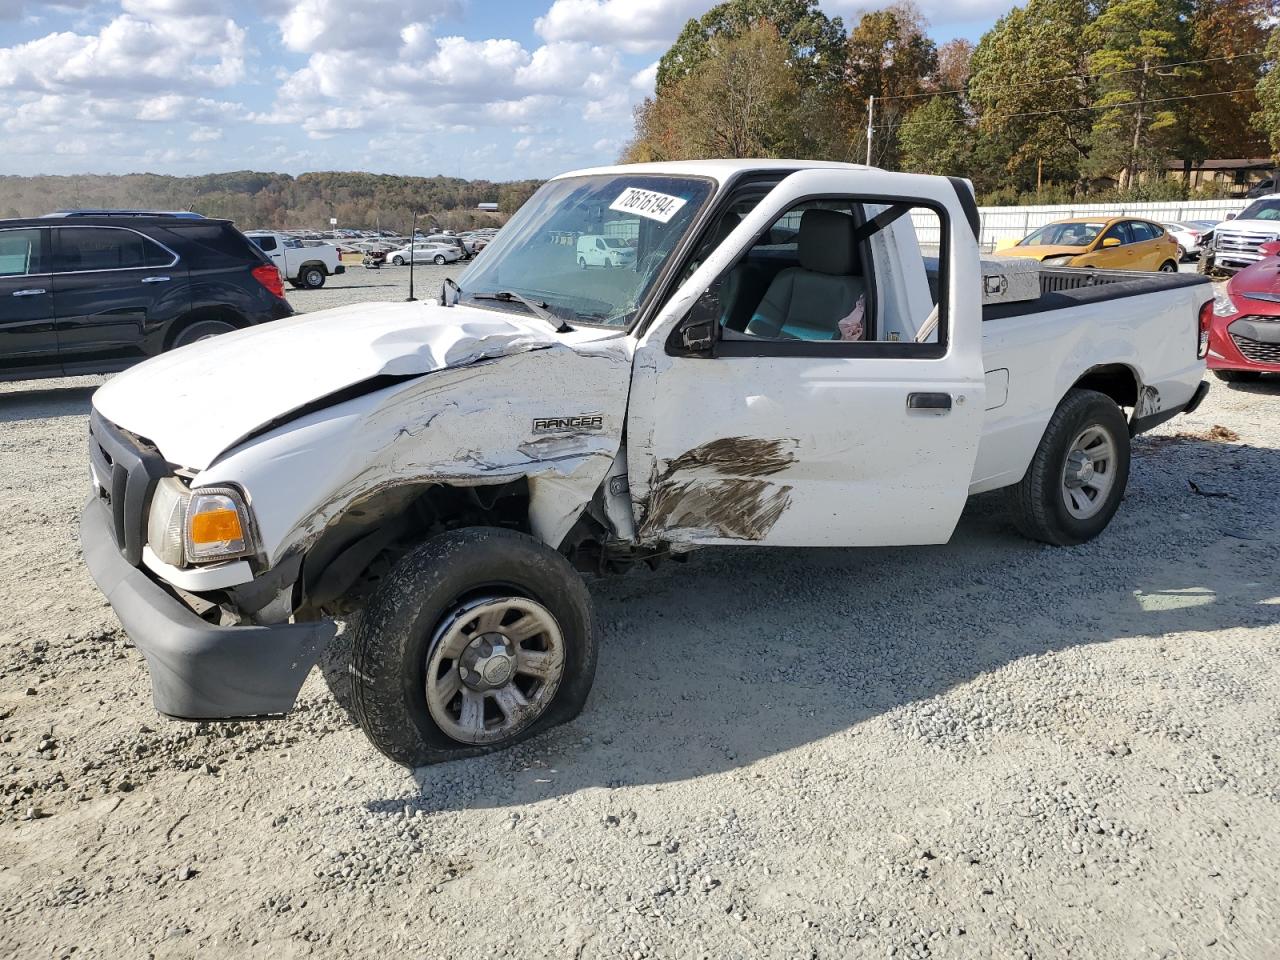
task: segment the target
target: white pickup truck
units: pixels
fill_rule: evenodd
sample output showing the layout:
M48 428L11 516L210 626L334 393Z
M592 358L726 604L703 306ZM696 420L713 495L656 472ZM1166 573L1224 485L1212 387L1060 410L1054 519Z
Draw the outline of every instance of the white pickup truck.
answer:
M151 668L155 706L166 715L195 719L284 715L341 618L355 612L350 670L355 711L371 741L391 759L412 766L498 749L577 714L593 681L598 631L582 572L610 573L704 546L879 546L946 542L969 495L1004 487L1013 520L1030 538L1072 545L1101 534L1120 503L1129 471L1130 436L1200 403L1212 288L1201 276L1046 271L1031 300L993 304L1004 281L979 261L973 196L965 181L811 162L711 161L613 167L568 174L542 186L486 253L433 301L355 305L229 334L157 357L112 380L95 393L90 427L93 492L81 519L85 561ZM625 269L582 271L574 256L580 235L634 236L636 259Z
M328 276L346 273L337 247L326 243L309 245L294 237L270 231L248 231L245 235L269 256L284 279L297 289L319 289L324 286Z

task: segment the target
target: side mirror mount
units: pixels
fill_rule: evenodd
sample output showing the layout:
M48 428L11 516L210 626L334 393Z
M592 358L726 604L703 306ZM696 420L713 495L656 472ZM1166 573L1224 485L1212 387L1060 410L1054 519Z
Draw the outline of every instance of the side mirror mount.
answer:
M1225 219L1228 220L1232 220L1237 217L1237 213L1231 212L1226 214Z
M1102 240L1101 246L1104 248L1113 248L1121 245L1120 239L1115 237L1107 237Z
M687 314L676 327L667 342L667 351L669 355L710 357L714 355L714 347L719 333L721 309L718 282L706 290L695 302Z

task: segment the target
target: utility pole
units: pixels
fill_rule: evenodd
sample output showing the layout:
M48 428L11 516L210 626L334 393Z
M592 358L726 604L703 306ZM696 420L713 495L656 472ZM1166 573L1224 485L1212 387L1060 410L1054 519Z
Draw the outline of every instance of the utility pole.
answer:
M873 119L874 115L874 103L875 97L872 95L868 97L867 106L867 117L866 138L867 142L866 159L866 165L870 166L872 162Z

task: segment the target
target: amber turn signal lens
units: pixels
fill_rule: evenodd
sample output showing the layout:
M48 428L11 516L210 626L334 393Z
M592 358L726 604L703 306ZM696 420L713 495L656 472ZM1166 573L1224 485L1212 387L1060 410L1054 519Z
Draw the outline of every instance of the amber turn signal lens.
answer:
M203 544L242 540L244 536L240 519L236 511L229 509L220 509L198 513L191 517L190 537L194 544Z

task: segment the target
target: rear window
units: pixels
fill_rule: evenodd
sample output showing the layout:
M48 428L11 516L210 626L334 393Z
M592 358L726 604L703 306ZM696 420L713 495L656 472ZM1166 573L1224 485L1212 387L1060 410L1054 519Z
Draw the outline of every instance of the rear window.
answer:
M190 221L167 226L166 233L185 249L179 251L186 256L196 258L197 262L191 265L206 267L269 263L269 258L235 227L228 223Z
M271 236L252 236L248 238L262 250L268 252L275 250L278 245L275 237Z

